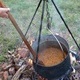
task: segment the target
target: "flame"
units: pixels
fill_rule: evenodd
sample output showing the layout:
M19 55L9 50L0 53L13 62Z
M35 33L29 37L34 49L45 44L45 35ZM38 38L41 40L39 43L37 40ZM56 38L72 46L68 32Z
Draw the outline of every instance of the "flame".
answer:
M28 59L28 64L31 65L33 64L33 60L32 59Z

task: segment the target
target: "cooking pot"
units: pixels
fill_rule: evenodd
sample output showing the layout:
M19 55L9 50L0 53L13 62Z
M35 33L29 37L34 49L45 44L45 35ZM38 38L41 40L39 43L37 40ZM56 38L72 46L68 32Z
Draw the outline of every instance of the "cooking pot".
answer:
M43 36L41 39L39 47L39 52L40 52L46 49L46 48L53 47L60 48L61 50L61 47L59 46L61 45L63 50L66 54L66 56L64 60L60 63L56 65L47 67L47 66L42 65L35 62L33 62L33 65L35 70L39 75L43 77L51 80L52 79L56 79L61 77L67 73L67 72L71 67L70 61L69 50L69 46L66 40L61 37L57 35L55 35L55 37L52 35L46 35L48 36ZM37 40L33 43L32 47L35 52L37 52L38 41ZM55 38L56 37L58 39L59 43L57 41ZM60 45L58 44L60 43Z

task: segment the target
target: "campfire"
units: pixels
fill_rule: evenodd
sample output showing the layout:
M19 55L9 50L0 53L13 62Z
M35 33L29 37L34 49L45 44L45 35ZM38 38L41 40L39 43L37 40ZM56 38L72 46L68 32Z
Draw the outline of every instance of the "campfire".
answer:
M37 80L48 80L44 78L43 77L36 73L33 67L33 59L31 59L29 50L28 49L24 43L20 46L20 47L13 51L8 51L7 55L5 56L7 59L7 61L1 64L0 67L0 80L35 80L37 77ZM77 66L75 71L75 68L74 70L71 76L70 75L70 80L75 80L75 78L77 78L76 80L80 80L80 74L79 76L80 68L78 67ZM74 57L71 55L70 54L72 61L72 65L73 63L74 62L72 58ZM77 73L76 69L77 70L79 71ZM32 46L32 43L31 44ZM76 61L75 62L76 64ZM75 77L74 76L75 74Z

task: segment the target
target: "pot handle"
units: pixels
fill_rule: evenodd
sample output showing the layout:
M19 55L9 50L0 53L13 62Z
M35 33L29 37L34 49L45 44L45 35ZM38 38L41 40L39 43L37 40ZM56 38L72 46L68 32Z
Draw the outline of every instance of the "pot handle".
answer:
M80 56L77 52L70 50L70 52L74 57L75 55L76 60L80 60Z

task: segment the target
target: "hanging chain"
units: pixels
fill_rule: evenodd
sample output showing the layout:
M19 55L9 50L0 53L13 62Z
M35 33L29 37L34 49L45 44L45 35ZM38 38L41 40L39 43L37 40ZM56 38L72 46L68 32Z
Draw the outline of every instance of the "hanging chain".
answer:
M48 0L46 0L46 11L47 15L46 13L47 21L47 28L50 29L51 27L52 18L51 17L49 11L48 2L49 4Z

